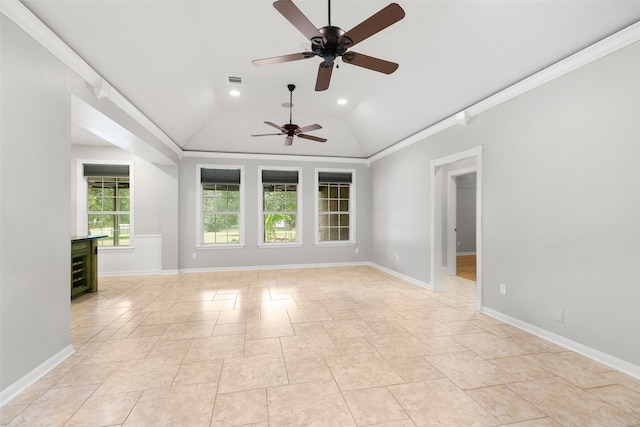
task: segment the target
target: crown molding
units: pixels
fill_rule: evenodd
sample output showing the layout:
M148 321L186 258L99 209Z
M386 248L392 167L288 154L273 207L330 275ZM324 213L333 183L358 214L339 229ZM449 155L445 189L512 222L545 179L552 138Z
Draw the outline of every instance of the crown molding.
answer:
M479 114L547 83L640 40L640 22L637 22L612 35L508 87L429 127L375 154L367 159L369 165L415 143L456 125L466 126L471 119Z
M0 0L0 12L11 20L92 87L97 98L107 98L151 133L182 159L184 151L168 136L125 97L112 86L94 69L88 64L25 6L19 0Z
M286 155L246 153L216 152L184 151L184 158L207 158L230 159L257 160L293 161L300 162L317 162L338 163L361 164L368 165L367 159L361 158L335 157L322 156Z

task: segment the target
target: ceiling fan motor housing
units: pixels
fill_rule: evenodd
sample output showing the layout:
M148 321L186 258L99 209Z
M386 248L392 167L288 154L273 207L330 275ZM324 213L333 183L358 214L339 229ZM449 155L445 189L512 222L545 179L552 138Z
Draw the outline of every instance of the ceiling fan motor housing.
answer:
M349 47L353 44L351 39L348 37L344 37L345 31L338 27L334 26L325 26L318 30L323 36L323 38L316 37L311 40L312 44L312 50L315 55L324 59L324 63L327 66L332 65L335 59L344 55Z

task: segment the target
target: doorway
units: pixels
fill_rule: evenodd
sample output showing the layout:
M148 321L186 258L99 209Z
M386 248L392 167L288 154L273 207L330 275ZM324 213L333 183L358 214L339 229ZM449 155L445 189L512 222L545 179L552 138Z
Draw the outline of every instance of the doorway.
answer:
M482 146L478 146L472 149L430 161L431 194L430 213L431 249L431 283L436 293L442 290L443 261L446 260L447 269L455 271L457 246L456 234L451 226L455 224L455 220L449 218L454 203L451 196L452 190L451 180L455 182L455 177L475 172L476 182L476 198L475 215L476 233L475 238L476 276L476 296L475 306L476 310L481 311L482 303ZM455 168L454 163L465 161L471 162L464 167Z
M476 236L477 226L476 222L477 168L475 164L475 159L466 159L468 160L447 164L447 183L446 236L444 250L446 254L446 271L448 275L462 277L469 280L476 281L477 276L476 267Z

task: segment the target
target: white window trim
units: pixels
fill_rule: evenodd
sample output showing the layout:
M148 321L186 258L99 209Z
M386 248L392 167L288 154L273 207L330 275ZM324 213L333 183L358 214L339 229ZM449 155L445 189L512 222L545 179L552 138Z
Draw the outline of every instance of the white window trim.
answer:
M127 246L98 246L99 252L124 251L131 251L135 249L134 244L135 239L134 226L135 222L134 211L135 192L134 175L134 162L130 161L83 159L77 159L76 162L77 216L76 234L83 236L88 235L88 225L87 221L88 209L88 184L87 179L84 175L84 164L91 164L129 165L130 207L129 213L130 219L130 244Z
M315 168L315 185L314 190L315 220L315 224L314 228L315 232L315 246L357 246L356 235L356 169L328 168ZM351 173L352 181L349 196L350 229L349 240L347 241L319 241L319 213L318 198L319 176L319 172L332 172Z
M303 247L303 195L302 197L303 188L302 167L272 166L258 166L258 220L259 240L258 247L262 248ZM296 242L264 242L264 230L263 195L262 170L285 171L298 171L297 198L296 237Z
M245 247L245 180L244 165L214 164L196 164L196 225L196 243L195 248L199 250L222 249L239 249ZM203 241L204 233L202 221L203 216L202 211L202 194L201 169L229 169L240 170L240 207L239 230L239 243L225 243L205 244Z

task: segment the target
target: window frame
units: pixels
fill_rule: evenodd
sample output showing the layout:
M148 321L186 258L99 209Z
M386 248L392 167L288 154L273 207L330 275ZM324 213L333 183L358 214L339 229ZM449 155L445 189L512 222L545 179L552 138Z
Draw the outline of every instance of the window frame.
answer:
M77 234L81 236L88 236L89 231L88 220L88 200L89 196L88 185L88 177L84 176L84 165L117 165L128 166L129 172L129 245L109 246L98 246L98 251L127 251L135 249L135 235L134 230L135 218L134 214L135 210L135 202L134 161L76 159L76 165L77 175L76 179L77 187L77 212L76 225Z
M196 228L196 249L236 249L245 247L245 174L243 165L219 164L196 164L196 208L195 212L196 222L195 224ZM203 204L203 184L201 178L202 169L240 170L239 199L239 205L240 205L238 222L239 226L238 235L238 242L234 243L204 243Z
M315 221L315 246L357 246L356 233L356 169L328 168L315 168L315 174L314 201L315 207L314 211ZM319 198L318 189L320 184L319 175L323 172L351 173L351 180L349 194L349 216L350 220L349 229L349 240L335 240L321 241L319 237L320 226L319 221Z
M303 181L302 172L303 168L299 167L273 166L258 166L258 228L259 232L258 247L263 248L303 247L303 198L302 194L303 190ZM264 242L264 208L263 204L264 196L264 185L262 179L262 174L263 170L272 171L296 171L298 174L298 181L296 190L297 196L296 229L296 242Z

